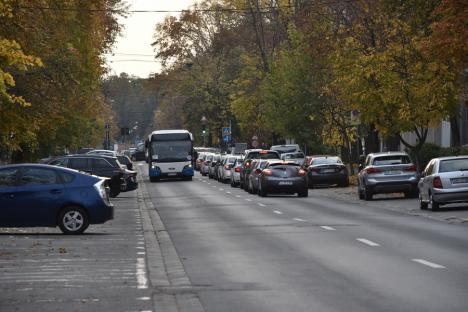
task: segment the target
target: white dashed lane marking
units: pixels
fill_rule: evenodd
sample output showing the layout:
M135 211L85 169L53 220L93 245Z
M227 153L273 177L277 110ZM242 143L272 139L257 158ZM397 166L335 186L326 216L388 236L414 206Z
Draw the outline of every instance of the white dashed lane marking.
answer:
M323 229L332 231L337 230L335 228L328 226L319 226Z
M258 203L259 206L263 207L267 206L266 205L262 203Z
M428 266L432 268L439 269L445 269L446 267L439 264L434 263L423 259L412 259L412 261Z
M279 215L281 215L283 214L283 212L275 210L275 211L272 212Z
M236 195L237 199L238 198L242 197L240 195Z
M292 220L302 222L306 222L306 220L298 218L295 218Z
M247 198L244 200L251 202L252 200Z
M373 247L380 246L379 244L364 238L357 238L356 240L369 246Z

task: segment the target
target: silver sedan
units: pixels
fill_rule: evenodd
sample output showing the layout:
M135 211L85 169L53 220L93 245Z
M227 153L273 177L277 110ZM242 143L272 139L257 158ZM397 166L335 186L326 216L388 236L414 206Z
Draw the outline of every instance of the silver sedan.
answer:
M430 161L423 172L422 177L418 183L420 203L420 209L426 209L430 206L433 211L440 209L440 205L454 203L468 203L468 155L459 156L435 158Z

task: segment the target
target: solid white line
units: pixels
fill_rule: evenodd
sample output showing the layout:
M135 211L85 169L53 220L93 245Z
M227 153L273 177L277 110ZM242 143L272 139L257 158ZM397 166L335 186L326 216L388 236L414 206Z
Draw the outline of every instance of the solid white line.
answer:
M298 218L294 218L293 220L301 222L306 222L306 220Z
M372 247L380 246L379 244L363 238L357 238L356 240L368 245Z
M258 203L259 206L265 207L266 205L262 203Z
M275 211L272 212L279 215L283 214L283 212L275 210Z
M319 226L323 229L332 231L337 230L335 228L328 226Z
M246 198L245 200L250 202L251 201L253 200Z
M447 267L431 262L427 261L423 259L412 259L412 261L428 266L432 268L439 269L444 269Z

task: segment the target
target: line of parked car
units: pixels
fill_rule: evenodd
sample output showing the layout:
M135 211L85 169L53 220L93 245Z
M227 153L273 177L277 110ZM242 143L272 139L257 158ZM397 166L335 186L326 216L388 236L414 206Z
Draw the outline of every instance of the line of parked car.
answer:
M246 150L240 155L223 155L219 153L201 152L196 162L196 169L204 176L226 183L230 183L232 187L238 186L248 192L262 196L277 193L296 194L300 197L308 197L308 189L323 184L349 186L348 170L338 156L323 155L305 156L297 144L272 146L270 150L254 149Z
M275 193L295 193L300 197L308 196L307 189L322 185L336 185L340 187L349 187L349 178L348 169L338 156L328 155L319 155L305 156L299 149L297 145L272 146L270 150L253 149L247 150L242 155L223 155L219 153L201 152L195 164L196 168L204 176L226 183L230 183L232 187L238 186L248 192L262 196ZM420 208L438 210L441 205L456 203L468 203L468 155L438 158L432 159L420 175L415 165L408 154L404 152L383 152L368 154L360 165L357 180L358 198L364 200L372 200L374 195L385 193L402 193L409 198L419 198Z
M64 234L79 234L84 232L90 224L98 224L113 219L114 209L109 197L116 197L119 193L134 190L138 187L137 174L130 159L126 156L107 150L83 150L84 154L68 155L43 159L41 164L20 164L0 166L0 221L0 227L59 227Z

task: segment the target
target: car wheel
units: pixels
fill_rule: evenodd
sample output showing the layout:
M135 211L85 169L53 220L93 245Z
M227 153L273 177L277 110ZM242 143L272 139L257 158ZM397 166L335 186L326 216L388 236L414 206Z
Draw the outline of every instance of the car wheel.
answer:
M183 180L188 181L192 181L192 178L194 177L190 176L188 177L184 177Z
M252 194L253 193L252 184L250 180L250 178L248 184L247 190L249 194L250 192Z
M87 214L83 208L75 206L71 206L65 208L60 211L58 218L58 225L61 231L65 234L81 234L86 230L89 225L89 219Z
M303 190L298 192L298 197L308 197L308 190L307 188Z
M120 189L118 188L111 188L109 193L109 197L113 198L117 197L120 193Z
M360 200L363 200L364 198L363 191L358 188L358 196Z
M350 180L346 179L342 181L337 185L340 187L348 187L349 185L349 181Z
M428 204L427 202L423 202L422 197L423 196L419 196L420 204L420 209L423 210L427 210L428 208Z
M434 202L433 196L431 193L429 197L430 199L430 203L432 211L436 211L440 209L440 204L435 201Z
M266 197L267 195L267 191L262 188L260 183L259 186L258 195L261 197Z
M364 191L363 196L364 200L369 201L373 199L373 194L371 190L366 186L364 186Z

